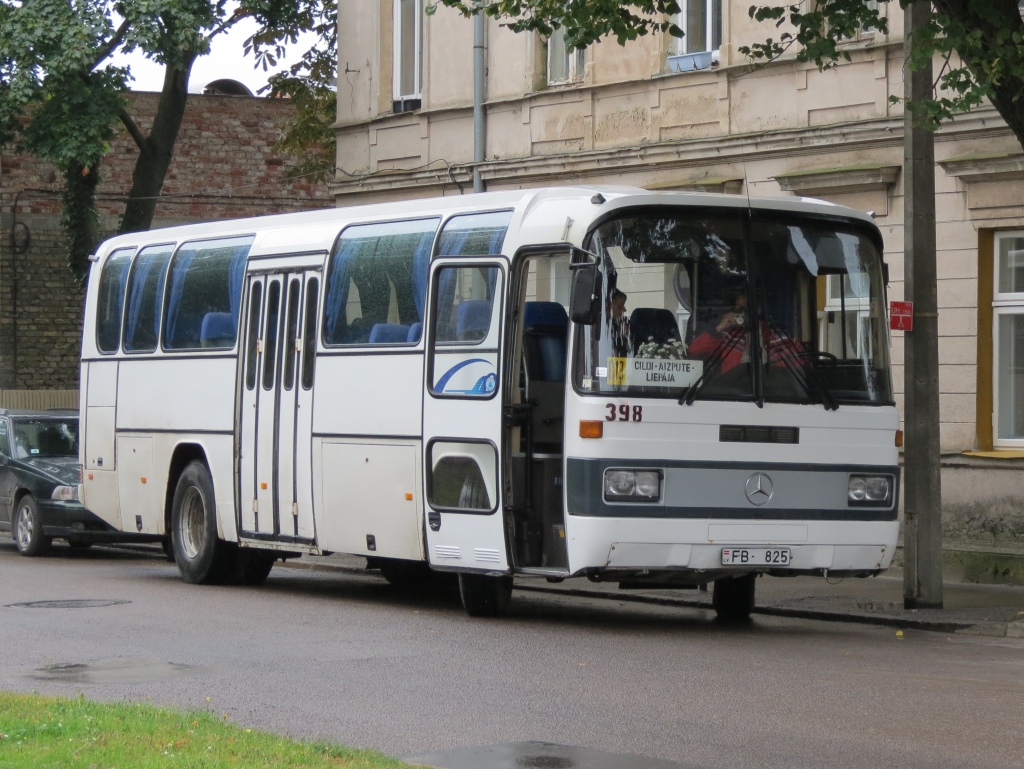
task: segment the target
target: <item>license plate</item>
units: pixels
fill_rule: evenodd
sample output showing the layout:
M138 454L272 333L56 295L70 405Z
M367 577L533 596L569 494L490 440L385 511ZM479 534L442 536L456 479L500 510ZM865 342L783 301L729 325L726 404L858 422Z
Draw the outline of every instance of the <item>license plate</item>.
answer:
M721 561L722 565L782 566L790 566L792 561L790 548L722 548Z

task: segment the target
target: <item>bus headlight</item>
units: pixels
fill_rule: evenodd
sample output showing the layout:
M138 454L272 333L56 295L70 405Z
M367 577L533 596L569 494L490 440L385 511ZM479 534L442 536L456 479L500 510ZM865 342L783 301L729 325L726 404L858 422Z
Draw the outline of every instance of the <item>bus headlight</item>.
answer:
M604 476L604 501L613 501L655 502L661 499L661 472L657 470L607 469Z
M78 486L63 485L65 486L56 486L51 494L51 498L55 500L68 501L79 501Z
M850 475L848 489L848 504L852 506L887 506L891 504L893 495L894 483L893 475Z

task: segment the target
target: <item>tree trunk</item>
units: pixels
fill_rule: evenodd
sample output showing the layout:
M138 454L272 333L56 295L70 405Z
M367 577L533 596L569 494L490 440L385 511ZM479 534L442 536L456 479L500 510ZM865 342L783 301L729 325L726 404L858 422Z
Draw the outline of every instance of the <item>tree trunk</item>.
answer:
M150 229L155 213L156 207L173 154L175 143L185 112L187 100L187 86L191 68L196 57L193 53L180 68L166 67L164 82L155 117L149 135L138 142L139 154L133 173L133 183L118 232L125 233Z
M961 24L968 29L979 30L985 40L994 41L1003 30L1019 30L1024 35L1024 26L1017 0L932 0L937 12ZM994 88L992 103L1016 136L1020 144L1024 147L1024 99L1019 98L1024 91L1024 79L1014 76L1005 76ZM1005 69L1021 71L1021 65L1024 61L1024 49L1018 46L1001 49L1000 54L1014 56L1014 60L1005 63ZM981 79L982 72L978 62L960 52L965 64ZM986 7L986 13L980 13L976 9L982 1Z

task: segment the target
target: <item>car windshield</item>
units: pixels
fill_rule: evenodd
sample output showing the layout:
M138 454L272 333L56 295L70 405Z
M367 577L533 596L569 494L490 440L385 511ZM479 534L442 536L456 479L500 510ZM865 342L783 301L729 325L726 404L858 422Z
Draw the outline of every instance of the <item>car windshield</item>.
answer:
M13 439L12 453L18 458L43 457L78 457L78 444L79 426L77 417L56 418L46 417L17 417L12 419Z
M882 259L869 227L853 222L766 211L726 210L647 209L604 222L593 231L587 248L597 256L604 298L596 324L581 327L574 365L575 385L583 392L674 397L687 404L699 399L811 403L833 408L842 403L892 403Z

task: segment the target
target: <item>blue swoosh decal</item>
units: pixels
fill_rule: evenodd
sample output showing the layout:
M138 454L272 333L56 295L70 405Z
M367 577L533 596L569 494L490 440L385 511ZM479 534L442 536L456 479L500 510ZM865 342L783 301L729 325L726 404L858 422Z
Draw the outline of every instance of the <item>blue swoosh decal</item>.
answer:
M435 389L440 392L444 392L445 387L454 374L463 368L471 364L479 362L485 363L489 363L489 361L482 359L470 359L459 363L447 371L435 385Z

